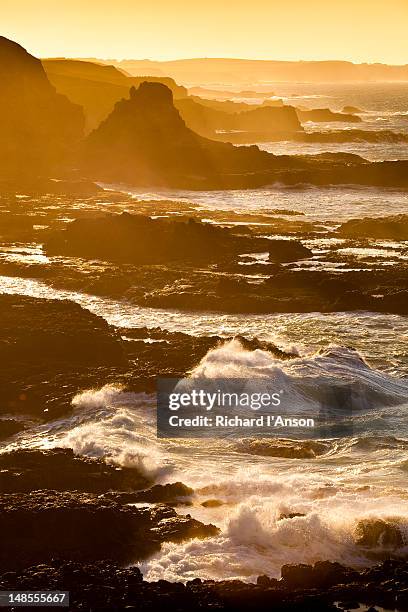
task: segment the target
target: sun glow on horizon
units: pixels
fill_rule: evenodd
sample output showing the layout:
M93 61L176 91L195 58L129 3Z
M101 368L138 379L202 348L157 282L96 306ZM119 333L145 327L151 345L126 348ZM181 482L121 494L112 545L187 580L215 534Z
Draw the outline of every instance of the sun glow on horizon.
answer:
M204 57L292 60L346 60L356 62L402 64L408 63L408 3L404 0L344 0L340 1L322 0L264 0L208 1L174 0L153 0L149 3L129 0L90 0L84 3L80 0L61 0L57 3L53 0L15 0L1 3L1 34L18 42L33 54L42 57L93 57L117 59L125 58L163 60Z

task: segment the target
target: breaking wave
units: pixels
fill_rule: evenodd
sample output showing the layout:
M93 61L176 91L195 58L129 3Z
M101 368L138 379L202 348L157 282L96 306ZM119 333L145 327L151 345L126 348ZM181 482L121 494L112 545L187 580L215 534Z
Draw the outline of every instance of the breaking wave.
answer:
M380 429L401 434L401 426L406 433L407 424L403 424L408 400L408 380L394 377L376 370L366 363L357 351L351 348L332 346L312 355L296 357L286 361L281 361L269 352L261 350L248 351L244 349L238 340L233 340L210 351L191 373L192 377L205 378L249 378L248 386L256 392L262 379L262 389L269 391L280 390L287 409L298 414L306 413L310 416L317 415L323 404L340 411L348 407L359 432L366 434L376 432Z
M317 406L323 389L342 383L352 386L357 392L359 432L351 438L311 441L268 439L218 440L164 440L156 438L155 397L132 393L118 386L109 385L78 394L73 400L73 414L41 428L32 439L36 445L72 447L76 453L104 458L108 461L127 466L135 466L150 478L163 483L179 480L194 489L193 504L186 511L206 523L212 522L222 529L218 537L179 544L166 543L160 552L142 565L146 579L186 580L197 577L212 579L235 578L252 581L260 574L279 576L281 566L287 563L313 563L320 560L338 561L350 566L363 567L389 555L404 557L408 555L408 496L405 485L408 460L408 441L404 440L408 391L407 380L396 378L372 368L354 349L333 346L313 354L282 361L263 350L247 351L236 339L209 352L191 373L192 377L248 377L254 385L259 378L268 380L273 387L281 386L297 405Z

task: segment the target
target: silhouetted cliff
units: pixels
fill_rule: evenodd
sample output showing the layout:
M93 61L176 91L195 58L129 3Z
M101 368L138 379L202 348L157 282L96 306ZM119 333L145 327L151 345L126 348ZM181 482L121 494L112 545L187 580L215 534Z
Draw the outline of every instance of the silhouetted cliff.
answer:
M199 134L212 138L217 137L217 131L231 131L235 130L249 132L261 132L265 134L272 134L304 131L294 108L289 106L275 107L263 106L239 112L232 113L216 109L200 103L197 99L189 97L174 102L188 126ZM228 134L224 134L223 140L228 140Z
M114 182L121 181L136 184L177 185L205 184L207 180L217 181L222 185L222 175L265 170L271 167L273 156L254 147L237 148L230 144L214 142L200 136L187 127L173 103L172 92L164 85L157 83L143 82L138 89L131 88L130 99L118 101L113 111L103 123L86 138L82 153L82 165L89 176Z
M253 188L277 182L288 184L310 183L319 185L336 184L353 184L394 186L408 187L407 161L369 163L357 155L331 154L322 154L314 156L278 156L262 151L256 146L236 147L229 143L218 142L202 137L187 127L173 103L172 92L163 84L143 82L138 89L131 88L130 99L119 101L110 115L83 143L79 163L88 178L114 183L121 182L136 185L167 186L193 189Z
M109 115L117 101L128 96L129 89L133 86L138 87L144 81L161 82L170 88L176 98L186 96L188 91L183 87L177 85L173 79L164 77L160 78L147 76L143 77L131 77L123 71L113 66L78 60L62 59L47 59L42 62L49 79L59 92L65 95L73 102L83 106L86 118L86 130L90 131L95 128Z
M83 136L84 118L82 109L68 100L65 96L57 94L47 77L40 61L28 53L23 47L1 36L0 38L0 175L5 176L30 172L41 172L58 163L67 152Z

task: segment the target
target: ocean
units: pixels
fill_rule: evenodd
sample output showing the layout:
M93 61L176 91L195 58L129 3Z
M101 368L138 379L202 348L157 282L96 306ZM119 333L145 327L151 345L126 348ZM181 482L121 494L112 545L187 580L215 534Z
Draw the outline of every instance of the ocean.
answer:
M298 356L284 363L264 350L247 351L235 339L209 352L190 374L217 377L266 377L306 406L315 407L319 391L340 382L359 386L361 391L354 421L353 437L324 440L317 451L308 441L286 441L284 456L277 456L282 443L272 438L266 441L263 454L254 454L252 445L244 440L160 440L156 438L155 396L143 393L131 393L115 385L105 385L75 396L71 415L21 433L2 446L2 451L19 448L67 446L82 455L105 458L123 465L135 465L161 483L181 481L195 490L194 504L177 510L222 528L219 536L180 544L167 543L140 567L147 580L185 581L197 577L211 579L238 578L253 582L260 573L277 578L284 563L313 563L320 560L338 561L352 567L368 567L391 551L386 539L366 548L355 541L360 521L384 521L398 529L403 538L393 555L408 555L408 494L406 486L408 469L408 317L368 312L244 314L168 310L142 307L127 301L53 287L46 280L0 275L0 292L75 301L120 328L155 327L196 336L217 335L227 338L238 334L270 341ZM122 209L137 213L139 201L168 199L197 204L200 209L213 211L264 212L282 209L299 212L305 220L321 221L328 229L354 217L380 217L407 212L407 192L392 189L358 188L349 186L320 188L305 185L289 188L277 184L258 190L192 192L176 190L132 189L126 186L106 186L131 193L134 199ZM265 89L272 89L287 102L336 110L350 104L363 110L360 128L408 132L408 84L318 85L267 83ZM329 151L357 153L371 160L408 159L408 145L395 144L306 145L282 142L260 145L275 154L302 154ZM350 246L342 271L366 266L367 256L374 266L396 266L408 259L408 241L383 240ZM1 262L40 262L51 267L58 259L46 256L40 243L18 243L0 248ZM299 267L331 268L332 262L327 257L331 246L315 237L306 244L315 252L312 263L299 262ZM312 125L308 129L350 129L344 124ZM207 500L218 500L212 507L201 505Z

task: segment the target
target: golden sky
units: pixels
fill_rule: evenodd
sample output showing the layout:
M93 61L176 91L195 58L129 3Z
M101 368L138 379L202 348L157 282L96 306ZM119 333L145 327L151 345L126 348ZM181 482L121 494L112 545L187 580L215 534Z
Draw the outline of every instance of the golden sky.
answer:
M345 59L358 62L408 63L408 0L209 0L205 1L197 0L0 0L0 33L19 42L32 53L40 57L51 56L171 59L191 57L231 57L273 59Z

